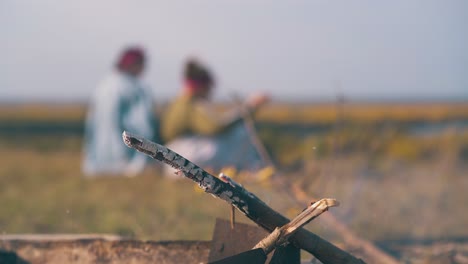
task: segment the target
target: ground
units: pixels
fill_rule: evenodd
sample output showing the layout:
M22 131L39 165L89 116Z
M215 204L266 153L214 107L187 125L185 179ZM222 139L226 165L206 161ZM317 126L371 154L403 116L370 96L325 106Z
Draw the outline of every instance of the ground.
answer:
M409 104L328 104L274 105L259 113L257 125L260 137L267 147L284 178L299 185L313 197L333 197L341 201L341 206L331 210L357 234L376 243L397 257L404 258L404 254L395 250L400 245L427 245L433 243L459 243L468 239L466 202L468 198L468 109L465 103ZM29 233L110 233L141 239L162 240L210 240L216 217L228 218L230 209L224 202L202 193L189 180L175 181L161 176L158 164L154 163L141 175L132 178L120 177L85 178L81 172L82 125L85 109L82 105L5 105L0 107L0 221L0 234ZM274 208L290 218L303 208L264 180L237 176L237 180ZM335 243L341 243L340 236L333 231L333 227L319 220L310 224L309 229ZM239 221L249 222L239 215Z

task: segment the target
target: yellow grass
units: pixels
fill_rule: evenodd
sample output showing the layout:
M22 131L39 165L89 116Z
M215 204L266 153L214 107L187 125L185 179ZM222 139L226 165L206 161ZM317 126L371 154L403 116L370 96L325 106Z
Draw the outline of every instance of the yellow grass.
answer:
M12 120L19 121L23 120L34 121L83 121L86 113L86 107L81 104L58 104L54 105L48 104L16 104L14 105L0 105L0 120Z
M313 104L309 105L303 104L296 105L286 104L275 104L268 106L261 110L258 116L259 120L266 120L276 122L294 122L307 123L311 122L320 123L329 123L334 121L339 117L356 122L372 122L388 120L401 121L412 121L416 120L437 121L460 118L468 118L468 103L428 103L412 104L408 103L390 104L365 104L345 103L341 105L335 104Z
M337 197L342 206L332 210L359 235L375 240L402 238L434 238L467 236L468 212L463 209L468 198L467 186L468 134L466 130L446 129L441 133L428 137L410 135L392 126L383 130L376 130L372 123L389 119L400 121L423 120L435 121L456 118L468 120L468 107L461 104L420 104L416 105L345 105L345 118L352 123L339 129L319 134L308 134L300 137L288 135L291 131L260 131L261 138L280 165L300 164L296 171L282 174L290 180L299 183L314 197ZM157 169L150 167L143 175L133 178L118 177L86 178L80 172L82 139L80 135L35 135L31 132L31 140L22 135L11 138L4 135L0 138L0 233L113 233L154 240L181 239L210 239L215 217L228 218L230 209L225 203L205 194L194 191L194 185L188 181L173 181L162 177ZM86 108L78 105L48 106L36 105L0 106L0 120L27 121L58 121L71 120L82 122ZM270 106L258 114L261 119L276 122L334 122L337 110L332 104L290 106L282 105ZM290 217L302 209L302 205L295 204L266 184L245 181L245 185L270 205ZM328 239L339 239L326 224L319 221L310 225L311 229ZM249 222L245 218L237 217L244 222Z
M404 103L392 104L388 103L380 104L375 104L367 103L363 104L353 103L346 103L339 105L335 103L297 104L273 103L264 107L259 111L257 116L260 121L282 122L317 123L330 123L335 121L338 117L343 118L357 122L372 122L388 120L401 121L440 121L450 119L468 119L468 103L464 102L462 103ZM18 104L16 105L0 105L0 120L13 120L82 121L86 114L86 105L82 104L58 104L54 105L38 104ZM160 113L163 106L157 104L157 109L154 113Z

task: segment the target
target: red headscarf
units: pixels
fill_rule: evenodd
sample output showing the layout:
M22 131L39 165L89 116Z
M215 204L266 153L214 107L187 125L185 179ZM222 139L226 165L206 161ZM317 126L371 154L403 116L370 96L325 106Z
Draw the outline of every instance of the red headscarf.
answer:
M144 51L140 48L136 47L131 47L123 51L117 63L117 68L121 70L124 70L137 63L143 63L145 59Z

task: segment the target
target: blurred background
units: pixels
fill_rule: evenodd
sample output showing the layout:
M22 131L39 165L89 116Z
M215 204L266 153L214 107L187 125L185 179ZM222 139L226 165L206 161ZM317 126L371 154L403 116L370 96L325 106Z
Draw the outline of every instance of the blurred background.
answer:
M141 45L148 55L148 67L143 76L144 81L152 91L156 118L170 99L177 95L181 84L182 64L189 55L199 57L213 69L217 79L215 99L224 105L229 104L233 93L244 96L253 90L261 90L270 94L274 101L258 113L256 125L259 136L282 175L312 197L335 197L343 204L331 211L359 237L372 241L397 258L404 259L400 246L437 243L444 240L456 244L467 242L468 132L468 2L460 0L440 1L214 1L114 1L2 0L0 4L0 199L0 234L31 233L109 233L142 239L163 240L210 240L215 217L229 217L229 206L197 191L190 181L176 182L161 176L156 166L151 166L141 175L133 178L121 177L85 178L81 172L83 130L88 101L101 77L111 70L120 51L129 45ZM238 179L273 208L292 218L304 206L280 195L277 189L261 180ZM343 240L328 223L318 221L309 228L326 239L340 244Z

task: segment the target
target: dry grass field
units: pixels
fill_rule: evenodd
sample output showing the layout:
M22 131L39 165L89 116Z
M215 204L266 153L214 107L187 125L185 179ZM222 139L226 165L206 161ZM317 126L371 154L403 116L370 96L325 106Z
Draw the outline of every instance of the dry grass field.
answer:
M468 103L446 104L442 103L420 104L336 104L294 105L281 104L270 106L258 114L258 127L259 135L287 180L295 182L310 193L312 197L335 197L343 204L332 212L359 235L383 245L395 241L415 241L466 240L468 236L468 212L466 205L468 198ZM0 105L0 234L27 233L111 233L144 239L161 240L210 240L215 217L228 218L230 209L222 202L195 190L195 185L188 181L174 181L160 176L158 164L153 164L141 175L133 178L117 177L85 178L81 173L81 130L86 107L79 105ZM296 214L303 206L295 203L264 182L248 179L239 179L244 185L277 210L289 216ZM333 227L319 220L309 225L310 229L327 239L340 243L340 235L333 233ZM248 222L240 216L240 221Z

